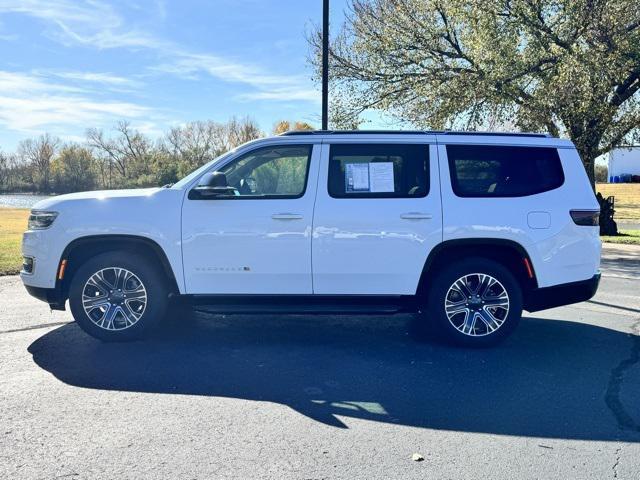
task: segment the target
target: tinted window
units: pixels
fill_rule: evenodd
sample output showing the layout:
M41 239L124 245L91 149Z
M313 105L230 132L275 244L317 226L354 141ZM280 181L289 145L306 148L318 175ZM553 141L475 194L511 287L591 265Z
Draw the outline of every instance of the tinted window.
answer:
M429 173L428 169L429 155L428 145L402 144L335 144L330 146L328 185L329 194L336 198L400 198L423 197L427 195L429 188Z
M487 146L464 145L447 145L447 151L454 194L463 197L508 197L525 196L543 192L557 188L563 184L564 177L559 157L556 148L536 147Z
M284 146L267 147L254 150L230 162L218 170L226 175L227 184L235 190L229 194L229 198L294 198L301 197L305 192L309 167L312 145L288 145Z

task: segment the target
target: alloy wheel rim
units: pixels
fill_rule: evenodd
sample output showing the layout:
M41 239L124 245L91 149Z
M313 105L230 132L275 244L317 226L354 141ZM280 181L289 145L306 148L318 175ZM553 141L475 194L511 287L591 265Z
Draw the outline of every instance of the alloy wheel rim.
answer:
M451 325L462 334L474 337L491 335L497 331L504 323L508 315L510 305L509 296L504 286L493 276L482 273L472 273L460 277L450 286L445 297L444 307L448 319Z
M138 322L146 310L147 302L147 291L139 277L129 270L119 267L108 267L95 272L85 283L82 294L82 303L85 314L96 326L105 330L114 331L129 329Z

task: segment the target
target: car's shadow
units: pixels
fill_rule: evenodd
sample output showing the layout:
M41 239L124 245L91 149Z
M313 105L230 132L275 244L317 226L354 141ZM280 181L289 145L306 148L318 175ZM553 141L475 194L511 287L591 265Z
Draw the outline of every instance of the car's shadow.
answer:
M613 408L608 409L605 395L623 397L625 389L619 390L621 379L610 373L622 360L630 355L633 339L625 333L580 323L525 318L514 336L498 348L483 350L458 349L433 343L418 344L407 333L407 317L315 317L235 316L215 317L201 315L192 323L165 328L152 340L126 344L105 344L88 337L73 323L44 334L28 348L36 364L70 385L96 389L226 397L277 402L325 424L346 429L349 417L428 428L513 435L575 439L640 441L639 433L620 429L613 411L626 408L624 398L606 398ZM633 416L639 412L621 412Z

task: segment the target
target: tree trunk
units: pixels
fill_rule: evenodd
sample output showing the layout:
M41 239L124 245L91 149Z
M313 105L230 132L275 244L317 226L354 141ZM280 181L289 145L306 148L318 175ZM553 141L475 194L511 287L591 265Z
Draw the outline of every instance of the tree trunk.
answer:
M614 219L614 212L613 201L610 202L607 198L602 197L600 194L596 194L596 198L600 206L601 213L600 216L600 235L617 235L617 225ZM582 161L592 187L595 193L595 161L597 154L597 148L578 148Z
M595 158L583 158L583 163L593 190L594 190L595 193Z
M595 169L596 149L589 147L583 148L576 146L586 172L592 187L595 193Z

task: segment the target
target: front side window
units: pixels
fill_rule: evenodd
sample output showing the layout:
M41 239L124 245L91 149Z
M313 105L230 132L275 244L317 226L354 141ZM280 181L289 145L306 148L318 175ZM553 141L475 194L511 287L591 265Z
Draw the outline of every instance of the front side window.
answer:
M329 194L335 198L404 198L425 197L429 189L429 146L425 144L332 144L330 148L328 183Z
M287 145L265 147L254 150L234 160L217 170L216 174L224 174L218 178L225 178L228 193L223 194L224 198L297 198L302 196L306 189L307 180L312 149L312 145Z
M451 177L452 187L455 194L460 197L514 197L531 195L548 191L560 187L564 182L564 175L557 149L546 147L488 146L475 145L446 145Z

